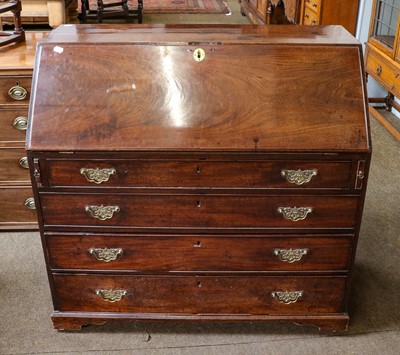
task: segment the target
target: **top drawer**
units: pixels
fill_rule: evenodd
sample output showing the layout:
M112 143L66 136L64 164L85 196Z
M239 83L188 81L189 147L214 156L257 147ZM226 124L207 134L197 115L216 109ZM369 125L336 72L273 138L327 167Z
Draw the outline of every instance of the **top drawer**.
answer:
M90 186L95 187L128 187L135 188L139 187L156 188L236 188L275 188L344 189L348 189L351 177L352 161L319 161L289 160L253 161L249 160L237 161L195 161L173 160L116 160L81 160L59 159L40 160L40 170L45 171L48 175L42 178L44 186L57 187Z
M6 76L4 77L0 77L0 105L9 104L14 105L29 104L31 88L32 76L12 76L8 77Z

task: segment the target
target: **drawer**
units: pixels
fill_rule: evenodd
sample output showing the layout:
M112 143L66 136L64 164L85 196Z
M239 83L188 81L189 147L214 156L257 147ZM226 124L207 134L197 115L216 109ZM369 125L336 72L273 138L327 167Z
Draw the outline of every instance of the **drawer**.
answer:
M29 104L31 88L32 76L12 76L8 77L4 76L0 78L0 105L8 104L15 105L27 105Z
M203 229L228 228L239 229L266 228L355 228L358 201L358 197L354 196L258 195L247 196L239 195L168 195L100 194L69 194L44 193L40 195L45 225L88 226L101 227L156 228L199 228Z
M46 164L46 169L42 169L48 172L48 185L52 187L85 186L108 187L144 187L167 188L191 187L220 188L283 188L348 189L352 162L348 161L289 161L285 160L267 161L187 161L155 160L59 160L48 159L44 162L40 160L40 165Z
M344 296L346 277L267 277L246 275L240 276L127 276L71 275L53 274L55 285L55 292L58 306L56 310L63 311L157 313L196 314L291 314L334 313L342 311L342 301Z
M203 236L123 236L101 235L48 235L46 240L51 268L56 269L127 270L140 272L205 271L305 271L332 270L347 270L349 266L352 238L348 236L312 237L274 237Z
M370 50L366 49L366 71L389 91L393 90L395 86L396 80L395 78L399 75L398 74L394 67L388 62L383 59Z
M26 132L28 120L28 109L13 110L2 109L0 112L0 128L1 126L0 135L0 141L11 141L15 142L17 141L25 143L26 136Z
M321 1L323 0L305 0L305 3L306 7L307 7L314 10L315 12L319 13L321 6Z
M27 184L30 184L29 168L25 149L21 148L0 148L0 184L5 182L12 183L19 183L23 182Z
M0 218L0 228L10 225L22 223L28 223L37 222L37 217L32 196L33 196L32 189L29 187L0 187L0 199L1 203Z
M308 7L306 6L304 10L304 14L303 25L319 25L319 17L317 13L316 13ZM314 0L310 0L312 1Z

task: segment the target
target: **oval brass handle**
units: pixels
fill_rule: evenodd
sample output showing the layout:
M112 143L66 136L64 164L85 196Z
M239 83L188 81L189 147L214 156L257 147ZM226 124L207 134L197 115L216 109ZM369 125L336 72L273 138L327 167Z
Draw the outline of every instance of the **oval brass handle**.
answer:
M21 157L23 158L19 159L19 165L23 168L28 169L29 167L28 161L27 157Z
M380 76L382 72L382 66L379 65L376 70L377 75Z
M293 184L300 185L310 182L313 177L313 176L317 176L318 172L318 170L317 169L305 170L297 169L299 170L292 170L285 169L281 170L281 176L285 178L288 182Z
M300 208L294 207L278 207L277 212L281 213L285 219L290 219L288 220L295 221L304 220L307 216L307 215L313 211L314 210L310 207L298 207Z
M317 22L317 20L312 20L312 24L316 24Z
M311 6L316 7L319 5L317 3L312 3L314 4Z
M17 129L23 131L21 130L26 130L28 125L28 118L24 116L19 116L17 117L16 117L13 123L13 127Z
M15 100L24 100L26 97L28 93L26 89L24 87L17 85L12 87L11 87L8 92L9 96Z
M303 16L306 18L309 18L309 15L307 13Z
M89 254L93 255L97 260L105 262L109 262L117 259L119 255L123 254L123 249L121 248L91 248L88 250Z
M299 298L303 296L303 291L291 291L293 292L287 291L274 291L272 292L271 293L272 297L276 299L279 303L289 304L297 302Z
M96 184L100 184L109 180L110 176L116 174L116 169L114 168L106 168L102 169L96 168L95 169L89 168L81 168L79 173L85 177L87 181L92 182Z
M119 212L121 207L117 206L104 206L102 205L98 206L92 205L88 205L86 206L85 207L85 211L89 213L93 218L98 218L96 219L105 220L110 219L113 217L115 212Z
M121 301L123 297L127 294L127 291L125 290L111 290L113 289L108 290L104 290L98 289L100 290L96 290L96 295L97 295L103 299L104 301L113 302Z
M25 206L29 209L36 209L35 202L33 197L29 197L31 198L26 199L24 203Z
M308 249L274 249L274 255L278 256L280 260L289 263L293 263L301 260L303 256L307 255L308 253Z

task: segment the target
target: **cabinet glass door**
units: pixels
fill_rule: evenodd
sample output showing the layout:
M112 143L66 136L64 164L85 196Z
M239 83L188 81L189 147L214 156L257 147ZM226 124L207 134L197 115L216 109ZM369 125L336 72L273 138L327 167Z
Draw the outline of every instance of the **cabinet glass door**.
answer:
M375 12L373 21L373 25L371 37L385 46L390 53L392 53L395 47L395 42L397 30L399 10L400 10L400 0L375 0L376 5Z

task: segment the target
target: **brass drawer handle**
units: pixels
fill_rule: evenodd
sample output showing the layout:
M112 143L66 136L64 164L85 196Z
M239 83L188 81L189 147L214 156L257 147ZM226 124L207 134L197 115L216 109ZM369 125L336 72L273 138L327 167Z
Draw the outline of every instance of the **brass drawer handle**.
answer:
M314 20L316 19L312 20L311 24L312 23L313 24L317 24L318 20Z
M114 168L106 168L102 169L96 168L97 169L87 168L81 168L79 173L85 177L87 181L92 182L96 184L100 184L109 180L110 176L116 174L116 169Z
M19 100L17 101L23 100L25 99L28 93L26 89L24 87L20 86L17 83L17 85L10 88L8 92L9 96L15 100Z
M117 206L104 206L102 205L98 206L92 205L88 205L86 206L85 207L85 211L89 213L93 218L96 218L102 220L111 219L114 215L115 212L119 212L121 207Z
M312 7L316 7L315 8L319 5L317 3L313 3Z
M107 290L103 290L99 289L101 290L96 290L96 295L97 295L103 299L105 301L110 302L114 302L121 301L123 297L127 294L127 291L125 290L111 290L113 289Z
M301 260L303 256L307 255L308 253L308 249L274 249L274 255L278 256L280 260L289 263L293 263Z
M318 170L317 169L305 170L297 169L299 170L290 170L285 169L281 170L281 176L285 178L288 182L293 184L300 185L310 182L312 178L318 174Z
M313 211L314 210L310 207L298 207L300 208L294 207L278 207L277 212L281 213L285 219L290 219L288 220L295 221L304 220L307 216L307 215Z
M19 165L23 168L28 169L29 167L28 161L27 157L21 157L23 158L19 159Z
M376 70L376 73L379 77L381 75L382 71L382 67L383 66L379 65Z
M109 262L117 259L119 255L123 254L123 249L121 248L91 248L88 250L89 254L93 255L96 259L100 261Z
M29 209L34 209L32 210L36 209L35 202L33 197L29 197L31 198L26 199L24 203L25 206Z
M24 116L20 116L16 117L13 123L13 127L17 129L22 131L27 129L28 123L28 118Z
M277 299L278 302L286 304L289 304L297 302L299 298L303 296L303 291L295 291L291 292L287 291L272 291L271 294L273 298Z

